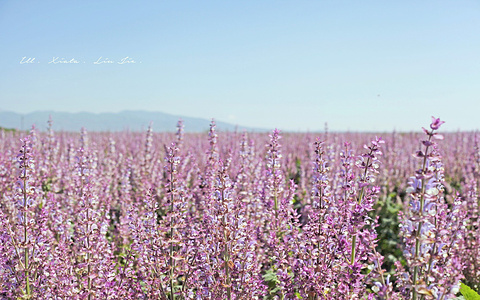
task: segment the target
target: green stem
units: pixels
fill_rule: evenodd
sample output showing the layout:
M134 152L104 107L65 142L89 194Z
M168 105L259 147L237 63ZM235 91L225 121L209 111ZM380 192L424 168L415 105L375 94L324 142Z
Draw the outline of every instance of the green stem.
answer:
M227 296L227 299L230 300L231 298L231 286L229 270L229 264L230 260L228 246L227 240L228 238L226 228L224 231L225 246L224 253L225 275L226 273ZM225 215L224 217L224 223L225 221Z
M89 234L90 236L89 226L87 222L86 231L87 229L86 244L88 249L87 254L87 267L88 287L88 300L91 300L91 293L92 285L92 281L90 277L91 268L90 261L90 249ZM86 218L88 223L89 217L89 210L87 206Z
M277 188L275 174L275 158L272 166L273 180L273 184L274 190L273 188L274 198L274 202L275 220L275 224L277 228L275 229L278 229L278 203L277 192Z
M173 258L173 247L174 229L173 224L174 202L174 192L173 179L174 181L173 173L174 167L173 162L171 162L170 183L171 202L170 209L171 214L170 217L170 240L171 238L170 247L170 299L173 300L175 299L174 290L174 276L175 262Z
M357 235L354 235L352 241L351 258L351 265L353 265L355 261L356 249L356 243Z
M414 261L416 261L419 255L421 245L420 238L420 233L423 225L423 221L420 221L417 228L415 250ZM414 266L413 283L413 289L412 300L417 300L417 279L419 271L418 265ZM419 210L420 218L423 214L424 203L425 183L425 178L422 178L421 196L420 201L420 208ZM426 146L422 168L422 175L424 175L426 170L425 169L426 165L429 146ZM428 141L430 141L433 135L429 135Z
M351 250L351 265L353 265L355 261L356 251L356 245L357 235L356 233L353 237L352 241ZM360 192L358 200L358 204L361 204L362 201L364 196L365 190L365 186L363 186ZM366 164L364 173L363 178L365 181L367 174L368 166L370 162L370 157L371 156L369 156ZM370 155L372 154L372 151L370 151Z
M226 215L223 215L222 226L223 224L224 232L224 241L225 245L224 252L224 264L226 280L227 292L227 299L230 300L231 298L231 283L229 271L229 266L230 258L228 246L228 238L229 240L227 229L227 222ZM225 183L223 179L223 176L221 174L221 187L222 185L221 195L222 205L226 206L227 208L227 213L228 211L228 207L225 203L225 196L224 198L225 190Z
M28 225L27 202L27 189L26 185L27 173L28 166L26 162L27 157L26 156L27 148L25 143L23 154L23 162L24 166L23 179L23 191L24 205L23 209L24 209L23 213L24 241L25 245L24 256L24 272L26 280L26 293L29 297L31 294L30 284L29 271L29 258L28 237L28 233L27 229Z

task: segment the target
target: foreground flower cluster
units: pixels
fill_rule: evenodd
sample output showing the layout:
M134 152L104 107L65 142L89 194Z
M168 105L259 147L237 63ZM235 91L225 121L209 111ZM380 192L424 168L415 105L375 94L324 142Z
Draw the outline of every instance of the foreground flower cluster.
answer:
M49 120L47 133L39 133L33 128L30 133L0 131L0 227L4 229L0 234L0 298L5 299L422 299L453 299L463 281L478 290L480 281L479 212L477 189L480 183L480 153L474 133L437 134L444 121L434 118L429 129L424 129L423 137L416 134L387 134L382 138L359 134L282 134L276 129L270 135L239 133L217 133L213 120L208 135L185 134L181 121L176 134L154 134L151 128L142 136L131 133L88 133L83 128L80 134L55 132Z

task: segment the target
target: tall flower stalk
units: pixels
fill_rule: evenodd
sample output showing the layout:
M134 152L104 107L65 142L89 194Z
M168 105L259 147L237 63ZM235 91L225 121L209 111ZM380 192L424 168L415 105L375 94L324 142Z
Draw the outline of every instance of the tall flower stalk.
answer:
M184 227L183 219L179 212L180 212L184 209L182 200L183 196L179 188L178 177L178 166L180 162L180 159L178 155L179 149L174 142L171 145L165 148L166 153L165 160L166 161L165 170L168 177L166 187L167 185L166 196L168 197L167 206L169 203L169 210L166 217L168 217L168 234L169 238L168 242L169 254L169 276L170 294L169 298L173 300L175 299L176 269L176 261L183 260L182 256L175 252L180 249L174 249L183 245L182 237L179 234L176 229Z
M35 164L31 140L29 135L24 140L19 154L17 158L19 165L18 188L17 197L18 219L17 226L21 228L21 238L17 240L15 236L12 238L14 243L18 257L21 258L20 264L24 274L25 286L25 294L28 298L32 295L31 286L31 276L32 266L30 260L30 256L34 251L33 246L36 244L33 243L31 234L32 226L35 221L33 218L34 201L36 197L36 189L33 185L34 172L35 168Z
M330 281L332 273L331 269L332 261L327 249L331 247L331 243L334 238L334 234L328 230L328 225L324 219L328 216L329 208L332 204L332 194L329 176L330 169L329 163L325 157L325 146L323 141L317 140L314 144L315 158L313 164L313 177L312 181L313 185L311 193L312 202L312 206L309 210L308 220L306 224L303 228L303 235L299 245L298 255L295 266L295 278L296 286L301 296L306 299L313 300L326 298L327 291L330 286Z
M272 134L270 142L267 146L266 167L267 175L267 193L266 195L267 205L273 208L274 216L275 228L279 229L278 228L280 224L278 219L279 215L279 198L281 197L284 190L284 177L282 173L281 166L281 158L282 160L281 147L279 141L281 138L279 130L275 129Z
M422 299L450 299L457 291L463 267L456 254L461 250L463 230L461 202L458 196L450 210L443 196L444 186L444 169L436 141L444 137L436 132L444 122L439 119L432 117L431 130L423 129L427 137L422 143L425 148L418 151L413 155L422 161L421 166L409 180L410 186L407 190L410 200L409 209L404 213L400 214L401 223L400 228L401 235L405 244L404 256L407 262L408 274L399 266L398 283L403 291L404 297L408 297L413 300ZM445 279L444 272L448 272L449 276Z
M384 142L381 138L377 138L372 141L370 145L364 145L364 147L368 152L360 156L356 164L358 168L362 171L362 173L358 181L358 185L360 189L360 192L358 197L357 204L360 206L364 205L365 195L367 194L367 190L368 186L375 182L375 175L378 171L379 165L380 163L377 156L382 154L380 147ZM351 252L351 265L354 265L356 256L357 240L357 234L354 234L352 241ZM371 209L371 205L369 208Z
M14 280L10 281L3 277L1 280L7 282L7 290L11 298L18 296L28 299L37 297L41 290L40 283L44 279L42 271L47 263L45 258L49 248L49 241L50 237L45 226L46 219L45 212L39 200L36 175L35 130L33 127L29 135L21 140L22 144L19 153L16 157L19 169L13 196L16 205L11 208L10 220L2 216L8 238L5 240L6 244L3 249L10 247L14 249L10 253L10 257L6 265L9 272L14 275Z
M263 194L264 207L266 208L264 214L264 231L262 239L264 240L266 249L264 250L266 255L264 263L266 268L268 268L268 273L264 276L267 281L276 282L274 292L281 300L293 296L292 285L293 287L291 268L293 268L293 257L288 253L293 249L297 248L296 244L298 231L298 216L296 212L293 208L292 202L295 192L296 187L293 181L290 181L290 188L286 190L285 177L282 167L282 157L280 140L281 138L279 130L275 129L270 136L270 141L267 145L266 165L265 174L265 184Z

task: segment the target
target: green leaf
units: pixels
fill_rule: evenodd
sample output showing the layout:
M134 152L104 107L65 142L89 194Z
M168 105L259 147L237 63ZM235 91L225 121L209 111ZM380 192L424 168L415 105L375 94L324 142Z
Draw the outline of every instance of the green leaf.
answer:
M464 296L466 300L480 300L480 295L468 286L462 283L461 284L460 291L463 296Z
M269 283L273 283L274 285L280 282L277 277L276 273L272 270L268 270L266 274L263 275L264 280Z
M304 299L300 294L299 292L295 292L295 297L296 295L297 299Z

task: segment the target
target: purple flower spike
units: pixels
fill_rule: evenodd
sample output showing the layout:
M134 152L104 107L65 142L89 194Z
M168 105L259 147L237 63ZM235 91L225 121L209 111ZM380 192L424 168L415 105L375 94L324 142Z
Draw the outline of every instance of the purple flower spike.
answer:
M430 128L433 130L438 130L443 123L445 123L445 122L440 120L440 118L436 118L432 116L432 123L430 124Z

